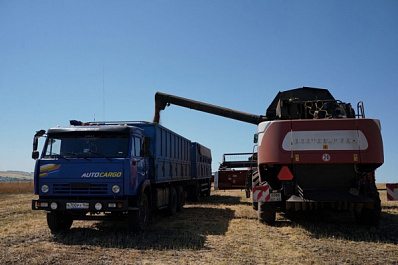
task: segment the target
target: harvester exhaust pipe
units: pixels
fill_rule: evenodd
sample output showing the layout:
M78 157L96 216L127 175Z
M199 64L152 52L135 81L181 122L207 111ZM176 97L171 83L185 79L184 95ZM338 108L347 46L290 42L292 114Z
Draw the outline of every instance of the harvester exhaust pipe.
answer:
M154 117L153 122L158 123L160 119L160 111L165 109L165 107L172 104L204 112L220 116L237 120L253 124L258 124L263 121L267 120L267 116L256 115L218 106L197 101L176 96L159 92L155 93L155 113Z

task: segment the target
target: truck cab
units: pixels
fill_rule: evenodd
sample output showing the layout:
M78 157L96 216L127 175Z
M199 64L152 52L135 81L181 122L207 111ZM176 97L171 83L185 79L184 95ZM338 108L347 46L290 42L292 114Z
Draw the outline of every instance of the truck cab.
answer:
M35 194L40 196L38 200L32 200L32 210L47 210L47 221L52 232L57 232L68 230L72 224L73 220L102 219L118 219L130 211L136 213L143 185L148 185L148 175L149 161L148 148L149 138L145 137L143 130L137 127L125 125L78 124L65 127L56 127L48 129L43 151L39 159L36 149L33 153L33 158L37 157L34 175L35 183ZM43 134L43 130L35 139L34 149L37 146L37 137Z

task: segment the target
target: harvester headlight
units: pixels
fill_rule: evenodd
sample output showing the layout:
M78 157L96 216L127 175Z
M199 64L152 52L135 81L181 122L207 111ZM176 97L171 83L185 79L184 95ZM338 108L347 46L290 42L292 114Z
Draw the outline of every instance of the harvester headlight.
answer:
M112 192L116 194L120 192L120 186L116 185L115 185L113 186L112 187Z
M98 202L95 204L95 208L98 212L99 211L102 209L102 204Z
M49 186L48 185L44 185L41 187L41 191L44 193L48 193L49 191Z
M57 203L56 202L52 202L50 205L50 207L52 210L56 210L58 207Z

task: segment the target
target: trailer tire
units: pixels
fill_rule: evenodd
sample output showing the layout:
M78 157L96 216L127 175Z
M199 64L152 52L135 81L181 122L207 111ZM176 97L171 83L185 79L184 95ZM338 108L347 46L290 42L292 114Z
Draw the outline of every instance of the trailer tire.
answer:
M182 210L185 203L185 198L184 191L182 187L183 186L178 186L176 187L177 197L177 212L183 211Z
M139 201L138 206L138 210L130 211L128 211L127 223L129 231L134 232L140 232L144 231L147 227L149 222L150 210L148 200L146 193L143 193Z
M276 204L273 202L258 202L258 218L260 222L265 223L270 225L274 223L275 223L276 217Z
M171 186L170 189L169 202L167 208L167 214L168 216L172 216L172 215L176 214L178 202L177 193L175 188L173 187L175 186Z
M195 185L192 186L190 200L193 202L199 202L200 200L201 187L199 182L196 182Z
M208 188L206 192L206 196L209 197L211 196L211 179L209 179L208 182Z
M54 211L55 212L51 212L47 213L47 222L48 226L50 229L52 234L59 234L68 232L73 223L73 219L69 213L62 211L58 212Z
M200 185L201 189L200 187L200 193L201 197L208 197L210 196L211 184L210 179L209 181L205 181ZM205 188L202 192L203 187L205 187Z

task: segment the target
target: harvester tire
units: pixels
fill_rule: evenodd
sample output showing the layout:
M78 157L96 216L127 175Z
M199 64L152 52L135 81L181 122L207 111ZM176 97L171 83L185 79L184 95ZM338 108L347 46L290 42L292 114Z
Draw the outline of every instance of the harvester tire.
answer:
M381 211L381 203L378 191L376 185L373 183L371 183L367 195L367 197L373 200L373 208L366 208L364 207L361 212L362 213L356 213L355 218L356 216L356 221L358 224L370 226L378 226L380 221Z
M73 222L73 218L66 212L59 212L53 211L55 212L51 212L47 213L47 222L48 226L50 229L52 234L59 234L68 232Z
M276 206L274 202L258 202L258 218L260 222L265 223L270 225L274 223L275 223L276 217Z
M129 231L134 232L141 232L145 230L148 225L150 213L150 209L146 193L143 193L138 204L138 210L128 211L127 223Z

